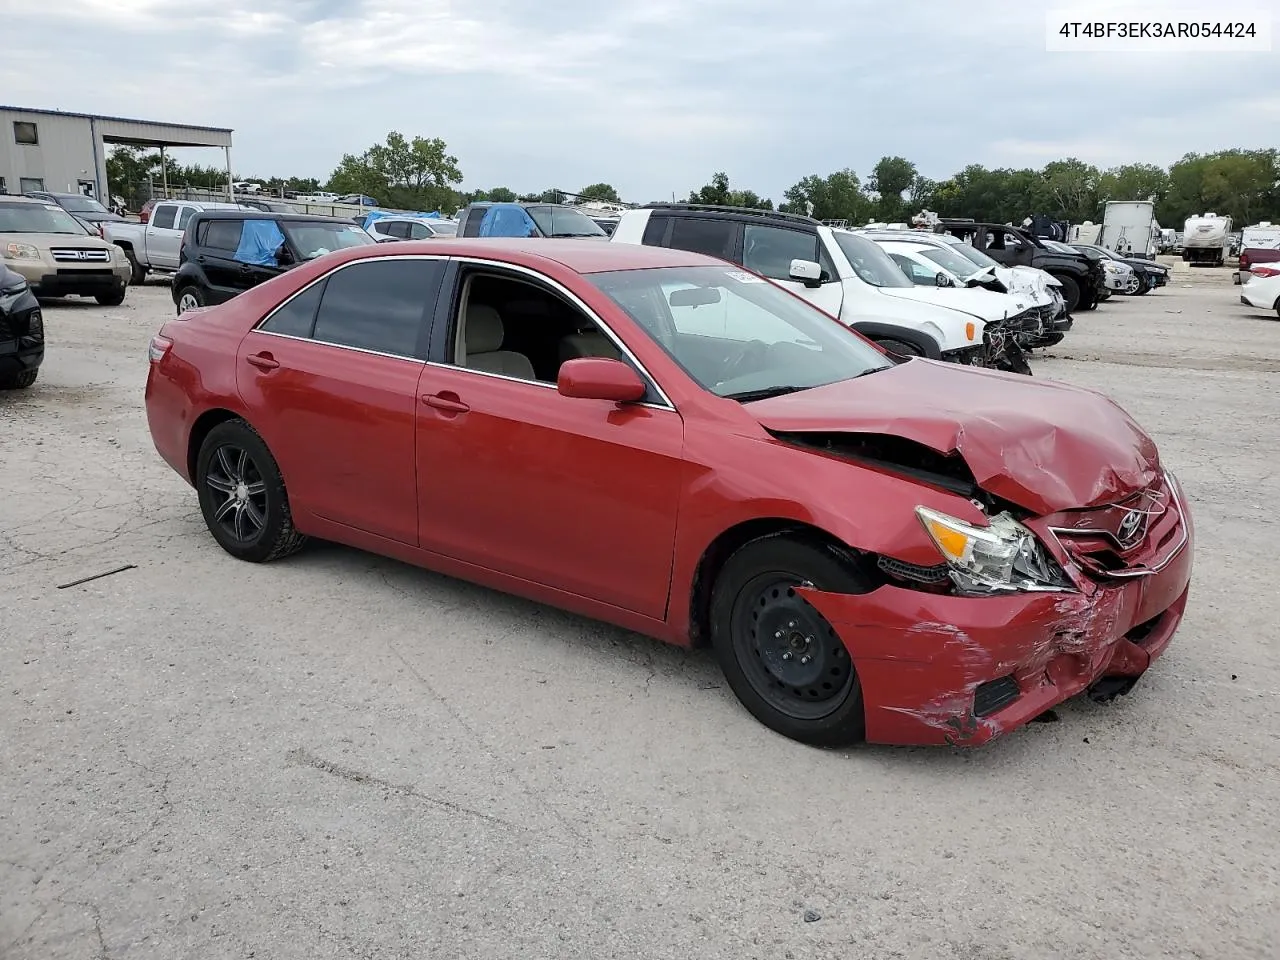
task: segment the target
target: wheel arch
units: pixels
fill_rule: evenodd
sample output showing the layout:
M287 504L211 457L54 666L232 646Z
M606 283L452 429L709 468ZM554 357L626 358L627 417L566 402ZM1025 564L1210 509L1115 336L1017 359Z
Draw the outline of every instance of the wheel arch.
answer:
M689 639L691 647L706 647L710 640L711 595L716 580L728 559L746 544L770 537L793 537L826 547L842 562L852 566L865 576L881 579L871 554L855 549L820 527L798 520L782 517L760 517L741 522L722 531L704 549L695 567L689 607Z
M204 411L193 423L188 435L188 441L186 455L186 466L192 484L196 485L196 465L200 450L209 433L218 425L234 420L241 420L252 428L254 426L243 415L226 408L219 407Z
M924 332L910 328L887 323L870 321L856 321L850 325L856 331L871 340L891 339L901 341L912 345L923 351L923 355L927 358L937 360L942 359L941 346L935 338Z

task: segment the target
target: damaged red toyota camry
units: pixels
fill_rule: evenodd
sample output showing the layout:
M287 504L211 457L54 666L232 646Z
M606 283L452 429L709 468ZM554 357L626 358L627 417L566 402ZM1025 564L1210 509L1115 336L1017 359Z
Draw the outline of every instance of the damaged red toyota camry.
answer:
M322 256L217 306L170 320L152 341L145 406L159 454L194 487L211 536L231 555L255 563L282 558L313 537L347 544L565 608L681 645L711 645L736 696L757 719L783 735L808 743L982 744L1082 692L1102 701L1126 692L1167 647L1184 613L1192 565L1192 524L1185 496L1148 436L1115 403L1094 392L1058 383L919 359L896 360L805 301L737 266L679 250L570 240L458 240L358 247Z

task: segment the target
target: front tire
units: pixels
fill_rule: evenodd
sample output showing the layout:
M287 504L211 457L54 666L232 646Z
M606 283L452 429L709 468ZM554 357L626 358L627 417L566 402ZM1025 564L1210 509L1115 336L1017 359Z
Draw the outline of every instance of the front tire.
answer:
M865 715L861 687L852 659L831 624L795 590L802 584L809 583L818 589L847 593L863 593L870 589L864 578L826 546L782 534L754 540L733 553L718 575L712 593L710 628L712 646L728 683L744 707L764 725L793 740L817 746L837 746L861 741L865 735Z
M1080 287L1073 277L1065 275L1054 275L1061 285L1061 292L1065 305L1065 313L1071 314L1080 306Z
M130 284L134 286L140 286L144 284L148 273L147 269L138 262L134 253L132 250L124 250L125 256L130 266L131 272Z
M196 483L201 510L210 533L224 550L241 560L262 563L288 556L302 547L307 538L294 529L286 488L277 464L260 435L244 420L231 420L214 426L205 439L197 456Z
M897 357L906 359L925 356L924 351L915 345L904 341L893 339L880 339L875 342L883 349Z
M125 299L127 290L127 286L122 286L109 294L103 294L95 295L95 300L99 305L108 306L117 306L122 305Z

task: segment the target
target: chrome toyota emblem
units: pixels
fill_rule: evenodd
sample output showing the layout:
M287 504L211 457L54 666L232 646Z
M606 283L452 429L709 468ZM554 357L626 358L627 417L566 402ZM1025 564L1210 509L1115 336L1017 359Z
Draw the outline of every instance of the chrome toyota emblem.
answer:
M1142 534L1146 515L1142 510L1135 509L1127 512L1120 522L1117 531L1117 538L1122 546L1129 546L1136 542Z

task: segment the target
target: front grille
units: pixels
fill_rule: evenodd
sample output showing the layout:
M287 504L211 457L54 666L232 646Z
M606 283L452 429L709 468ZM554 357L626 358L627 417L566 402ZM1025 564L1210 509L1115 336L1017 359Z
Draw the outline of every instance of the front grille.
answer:
M894 577L923 583L932 584L944 583L949 579L948 568L946 563L932 566L924 566L910 563L885 556L881 556L878 560L878 566L885 572Z
M50 252L54 260L60 262L110 262L111 254L109 250L98 248L89 249L79 248L50 248Z
M1065 550L1085 572L1095 579L1106 581L1120 578L1146 575L1164 566L1185 544L1187 535L1181 505L1170 484L1162 478L1147 489L1110 505L1067 514L1068 523L1051 528Z

